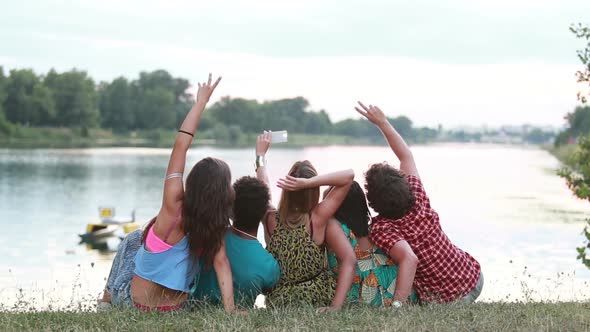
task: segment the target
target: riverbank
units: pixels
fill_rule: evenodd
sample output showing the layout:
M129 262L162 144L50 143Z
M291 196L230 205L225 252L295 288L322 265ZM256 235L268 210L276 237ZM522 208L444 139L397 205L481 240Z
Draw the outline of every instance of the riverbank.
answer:
M160 129L131 131L126 133L115 133L111 130L99 129L67 128L19 127L8 137L0 137L0 148L20 148L24 149L37 148L84 148L107 147L151 147L158 148L173 146L177 131ZM386 143L381 139L357 138L348 136L299 134L289 133L289 143L282 143L281 146L292 147L338 145L382 145ZM215 139L215 133L210 131L199 132L192 145L199 146L238 147L248 147L253 146L256 139L256 134L241 133L222 139Z
M548 151L564 164L568 164L569 160L571 157L575 152L577 148L577 144L566 144L555 147L555 146L546 147L547 152Z
M409 330L432 331L456 331L460 330L481 331L511 331L516 330L539 331L585 331L590 329L590 303L479 303L471 305L439 305L406 307L399 310L379 310L362 306L347 308L339 312L319 314L312 308L298 308L291 310L271 310L267 309L251 310L246 317L225 314L221 309L209 308L193 312L168 314L156 313L141 313L135 310L115 311L104 313L80 312L50 312L0 313L0 325L4 331L42 330L47 331L85 331L108 330L143 331L169 331L192 330L223 331L337 331L348 330L371 331L405 331Z

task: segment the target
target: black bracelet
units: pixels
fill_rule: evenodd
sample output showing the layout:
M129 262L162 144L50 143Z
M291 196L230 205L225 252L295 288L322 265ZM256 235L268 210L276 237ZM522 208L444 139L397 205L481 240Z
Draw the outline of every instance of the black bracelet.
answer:
M192 136L190 137L194 137L194 134L191 133L183 130L178 130L178 132L186 134Z

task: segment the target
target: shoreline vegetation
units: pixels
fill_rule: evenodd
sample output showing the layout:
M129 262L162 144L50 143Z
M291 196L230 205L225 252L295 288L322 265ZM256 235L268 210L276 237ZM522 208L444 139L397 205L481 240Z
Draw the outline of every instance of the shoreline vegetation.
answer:
M136 130L123 133L117 133L110 129L95 128L89 129L75 128L27 127L19 126L12 131L11 137L0 137L0 149L52 149L97 148L120 147L157 148L168 148L172 146L177 134L176 130L166 129ZM333 134L321 134L289 133L289 141L279 145L285 148L298 148L310 146L387 146L380 137L357 137ZM458 143L470 143L493 144L523 146L541 146L563 161L574 151L575 145L555 147L544 144L521 142L505 142L478 140L460 140L443 138L410 141L411 144ZM229 139L219 139L209 130L194 138L193 147L210 146L225 148L247 148L252 147L256 139L257 133L242 133Z
M227 315L222 308L207 307L191 312L167 313L146 313L135 310L116 310L100 313L79 311L71 312L58 312L52 311L12 313L8 312L0 312L0 325L4 331L42 330L47 331L93 331L100 330L155 331L204 330L213 331L335 331L352 330L375 331L406 331L410 330L433 331L508 331L519 330L534 331L549 330L572 331L585 331L590 329L590 303L478 303L469 305L449 304L403 307L397 310L381 310L365 306L348 307L339 312L323 313L316 313L315 308L305 307L278 310L268 309L250 309L247 316Z
M172 147L179 123L184 119L194 100L188 79L173 76L165 70L142 72L134 79L119 77L109 82L96 82L84 71L74 69L60 73L54 70L39 75L30 69L11 69L7 74L0 65L0 148L69 148L92 147ZM256 135L266 130L288 130L289 136L287 147L329 145L383 145L382 136L379 130L363 119L348 119L333 121L324 109L314 110L307 99L300 96L282 99L261 101L236 97L224 96L208 108L201 120L195 145L213 145L223 147L250 146L255 140ZM387 119L408 143L419 144L435 142L474 142L520 144L547 144L557 135L554 128L527 125L515 126L446 129L439 125L435 128L416 126L411 119L395 110L386 111L395 116ZM356 115L351 104L350 116Z
M177 132L173 130L160 129L131 131L126 133L115 133L111 130L105 129L55 128L41 128L21 127L12 137L0 137L0 148L30 149L41 148L88 148L111 147L132 147L169 148L173 145ZM334 145L383 145L383 141L369 138L360 138L338 135L307 134L289 133L289 142L281 143L281 147L325 146ZM228 141L215 139L209 135L202 135L195 137L193 147L198 146L234 147L241 148L252 147L256 139L257 134L241 134L240 136Z

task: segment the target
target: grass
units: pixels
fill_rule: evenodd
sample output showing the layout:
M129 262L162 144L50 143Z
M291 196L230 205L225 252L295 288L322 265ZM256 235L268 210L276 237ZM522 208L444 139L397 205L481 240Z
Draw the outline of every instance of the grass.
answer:
M312 308L297 308L290 310L276 310L264 309L252 310L245 316L227 315L219 308L206 308L198 311L167 314L163 313L142 313L135 310L116 310L106 313L78 312L50 312L0 313L0 328L4 331L40 330L47 331L95 331L99 330L152 331L206 330L219 331L388 331L405 331L409 330L436 331L590 331L590 303L479 303L471 305L452 304L406 307L399 310L381 310L360 306L350 307L338 312L319 314Z

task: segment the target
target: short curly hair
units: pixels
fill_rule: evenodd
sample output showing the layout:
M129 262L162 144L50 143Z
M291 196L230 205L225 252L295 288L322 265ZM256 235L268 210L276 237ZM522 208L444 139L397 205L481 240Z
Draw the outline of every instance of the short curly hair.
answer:
M235 181L233 188L235 192L235 198L233 208L233 225L238 228L244 230L253 230L257 228L259 223L264 216L269 206L270 196L269 189L267 185L256 178L249 176L245 176Z
M371 165L365 174L367 197L370 207L381 216L392 219L399 219L406 215L413 207L415 203L415 197L404 174L400 171L385 162Z

